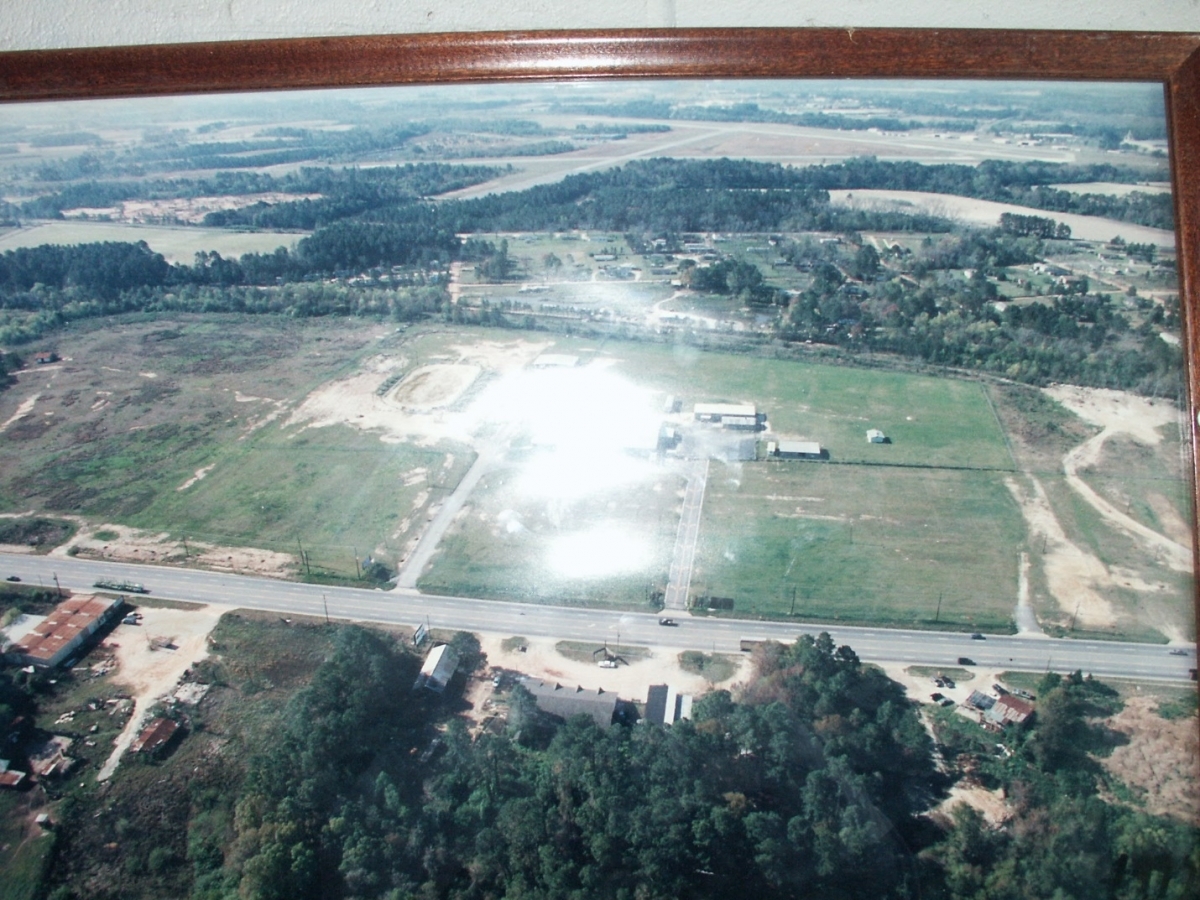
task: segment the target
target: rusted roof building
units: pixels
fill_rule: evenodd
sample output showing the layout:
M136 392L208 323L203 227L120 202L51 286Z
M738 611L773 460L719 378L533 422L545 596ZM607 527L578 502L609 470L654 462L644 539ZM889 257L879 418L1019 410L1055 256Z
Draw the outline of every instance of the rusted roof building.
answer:
M92 595L76 595L62 602L40 623L5 649L5 658L19 665L32 665L46 667L56 666L77 653L92 635L120 612L124 602L118 598L99 598Z
M153 753L163 748L173 739L179 728L179 722L161 717L155 719L144 728L130 746L130 751L134 753Z
M997 725L1020 724L1026 721L1035 711L1034 706L1028 702L1009 694L998 699L992 707L985 712L986 718Z

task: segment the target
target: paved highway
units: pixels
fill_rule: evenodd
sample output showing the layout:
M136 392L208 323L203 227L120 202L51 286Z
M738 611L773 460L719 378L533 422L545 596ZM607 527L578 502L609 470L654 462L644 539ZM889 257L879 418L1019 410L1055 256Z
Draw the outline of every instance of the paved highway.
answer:
M333 618L414 626L427 620L432 627L535 637L546 637L731 653L738 652L742 638L794 639L800 634L828 631L837 643L850 645L863 660L939 666L954 666L959 657L968 657L981 666L1030 671L1082 671L1102 677L1185 680L1197 662L1194 647L1174 656L1165 645L1058 639L1026 635L989 635L982 641L960 633L737 620L680 616L678 628L659 626L655 614L538 605L419 594L416 590L371 590L323 586L181 568L102 562L59 557L0 554L0 576L17 575L26 583L53 586L55 575L63 588L87 592L99 578L143 583L155 597L319 617L327 612Z

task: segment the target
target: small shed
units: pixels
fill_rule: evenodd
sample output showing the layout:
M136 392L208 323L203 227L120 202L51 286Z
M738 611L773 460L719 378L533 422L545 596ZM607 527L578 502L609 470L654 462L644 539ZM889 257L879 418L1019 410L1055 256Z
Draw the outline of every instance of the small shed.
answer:
M427 655L419 674L413 686L413 690L424 688L440 694L445 690L456 670L459 660L456 651L447 644L441 644L432 648Z
M175 736L179 729L179 723L174 720L163 717L159 717L151 721L138 735L130 746L130 752L152 754L166 747Z
M683 719L691 719L692 695L680 694L672 685L649 685L644 720L658 724L670 725Z
M985 715L988 720L997 725L1022 724L1035 712L1033 704L1009 694L999 698L991 708L986 711Z
M866 439L868 443L877 444L887 443L887 437L883 432L877 429L869 429L866 433Z

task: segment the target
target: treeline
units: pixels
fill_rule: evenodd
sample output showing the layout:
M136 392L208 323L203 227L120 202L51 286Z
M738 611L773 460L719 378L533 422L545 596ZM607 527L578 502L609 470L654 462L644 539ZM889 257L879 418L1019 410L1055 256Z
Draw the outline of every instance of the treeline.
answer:
M856 116L822 112L789 113L760 107L757 103L747 102L725 105L682 106L665 101L636 100L617 104L558 104L556 108L558 112L604 116L622 116L699 121L744 122L759 122L841 130L868 130L905 131L920 128L948 131L973 131L977 124L973 119L951 118L935 121L916 121L888 115Z
M367 168L312 167L277 176L256 172L223 171L209 178L142 181L94 181L73 185L19 204L4 204L3 213L10 217L61 218L63 210L79 208L105 208L130 199L155 200L266 193L320 194L322 198L270 205L262 204L235 211L213 212L204 223L211 226L310 230L323 224L481 183L497 176L502 171L494 167L421 163Z

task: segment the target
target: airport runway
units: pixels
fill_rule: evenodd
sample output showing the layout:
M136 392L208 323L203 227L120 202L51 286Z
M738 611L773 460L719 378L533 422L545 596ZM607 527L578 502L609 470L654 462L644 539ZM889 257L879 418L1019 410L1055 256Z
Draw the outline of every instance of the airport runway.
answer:
M60 557L0 554L0 576L18 575L24 583L53 587L55 575L63 588L89 592L98 578L142 583L155 597L275 612L288 615L329 616L339 619L415 626L426 621L435 628L601 642L620 636L621 643L728 653L738 652L743 639L794 640L799 634L828 631L838 644L848 644L863 660L953 667L962 656L981 666L1028 671L1081 671L1101 677L1187 681L1196 663L1195 648L1111 641L1055 639L1029 635L988 635L981 641L961 633L743 620L677 615L678 627L659 626L657 614L550 606L421 594L414 590L372 590L314 585L182 568L92 561Z

